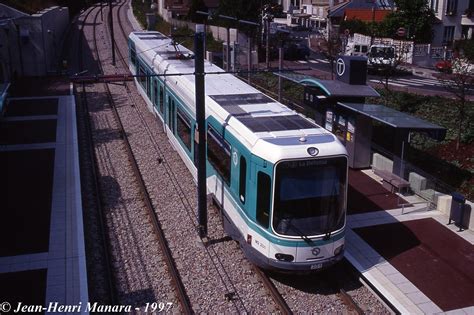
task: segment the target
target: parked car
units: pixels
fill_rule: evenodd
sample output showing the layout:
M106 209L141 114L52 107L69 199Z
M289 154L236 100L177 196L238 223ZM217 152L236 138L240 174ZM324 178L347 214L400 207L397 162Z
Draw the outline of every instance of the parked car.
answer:
M452 65L451 61L447 60L441 60L437 62L436 61L435 67L438 71L446 73L451 73L452 71Z

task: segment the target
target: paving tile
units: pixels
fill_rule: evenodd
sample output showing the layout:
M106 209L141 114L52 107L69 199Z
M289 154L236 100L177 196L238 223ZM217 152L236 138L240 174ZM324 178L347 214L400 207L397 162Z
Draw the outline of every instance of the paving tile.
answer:
M34 261L30 261L29 264L29 269L33 270L34 269L43 269L47 268L48 264L47 260L36 260Z
M465 315L469 313L467 313L462 309L457 309L459 310L453 310L443 313L446 315Z
M396 285L408 282L408 280L400 273L396 273L398 274L393 274L386 277L389 279L390 283L391 282L395 285Z
M39 261L43 261L48 259L48 252L42 252L44 253L39 253L28 255L29 256L28 259L29 262Z
M399 272L393 267L393 266L388 263L382 263L384 264L379 264L376 266L378 270L380 270L383 274L387 276L390 275L397 273Z
M49 304L49 302L57 302L60 304L66 304L66 293L63 285L59 285L51 286L48 285L46 291L46 304Z
M431 302L431 300L424 294L420 291L416 292L414 292L406 294L407 297L416 304L421 304L429 302Z
M18 263L10 265L10 272L24 271L29 270L29 264L28 262L24 262L22 263Z
M404 283L396 285L402 293L406 294L410 293L419 292L419 289L414 285L410 282L405 282L407 283Z
M64 286L66 284L66 280L64 276L65 275L48 275L47 280L47 285L50 286L56 286L60 285Z
M424 314L422 310L415 305L410 305L405 307L410 315L415 314Z
M417 304L418 307L426 314L435 314L441 312L442 312L442 310L432 302L426 302L428 303Z

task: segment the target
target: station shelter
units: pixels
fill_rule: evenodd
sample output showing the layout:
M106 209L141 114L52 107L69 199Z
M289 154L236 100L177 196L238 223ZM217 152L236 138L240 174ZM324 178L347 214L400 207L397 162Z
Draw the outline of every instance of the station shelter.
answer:
M404 148L410 140L410 132L423 132L433 139L440 141L444 139L446 134L446 129L421 119L385 106L376 104L366 104L366 97L376 98L380 96L376 90L366 84L367 72L367 58L354 56L339 56L336 60L335 66L336 80L321 80L311 76L294 73L276 74L304 86L304 104L313 111L316 123L335 134L346 147L349 158L349 166L354 169L370 168L371 164L372 142L372 134L374 122L378 122L385 128L390 129L392 136L382 140L387 143L383 147L389 147L394 156L393 167L390 172L403 176L404 171L403 162Z

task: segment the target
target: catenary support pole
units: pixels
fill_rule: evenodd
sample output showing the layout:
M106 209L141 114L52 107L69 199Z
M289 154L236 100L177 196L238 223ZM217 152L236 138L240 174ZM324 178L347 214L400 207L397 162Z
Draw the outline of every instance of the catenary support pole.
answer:
M227 34L227 41L226 58L226 71L230 71L230 61L231 57L230 44L230 28L228 27L226 28Z
M281 71L283 67L283 46L282 48L283 43L281 43L279 49L279 66L280 74L281 74ZM278 75L278 101L281 102L281 96L282 84L282 80L281 75Z
M205 99L204 64L204 39L205 33L203 24L197 24L196 29L194 46L195 48L195 56L194 60L195 64L195 95L196 111L198 130L198 177L197 185L198 187L198 211L199 235L201 238L207 236L207 197L206 168L206 139L205 135L206 131L205 124Z
M251 37L249 33L247 38L248 52L248 76L247 80L249 85L251 82L251 73L250 73L252 69L252 54Z

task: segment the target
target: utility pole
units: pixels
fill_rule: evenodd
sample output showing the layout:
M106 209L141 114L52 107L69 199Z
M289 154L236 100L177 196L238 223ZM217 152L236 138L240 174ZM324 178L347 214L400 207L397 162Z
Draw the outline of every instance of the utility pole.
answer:
M227 36L227 47L226 56L227 60L226 67L226 71L230 71L230 61L231 57L230 50L230 26L228 25L226 26ZM238 19L234 17L223 15L219 15L219 18L226 19L232 21L238 21Z
M113 23L112 4L112 0L109 0L109 23L111 36L112 52L112 65L115 65L115 47L114 38Z
M269 19L268 14L266 14L265 19L266 38L266 68L268 68L270 67L269 60Z
M281 102L281 98L282 82L281 73L283 62L283 44L280 40L279 51L279 73L280 75L278 77L278 101Z
M197 183L198 189L198 210L199 236L202 238L207 237L207 195L206 162L206 145L205 110L205 95L204 62L204 42L205 30L203 24L197 24L196 29L194 42L195 52L195 56L194 60L195 64L195 97L198 132L198 164L197 175L198 179Z
M247 79L249 85L251 82L251 75L250 73L252 69L252 53L251 40L251 36L249 35L247 39L248 51L248 68L247 66L248 73L248 77Z

